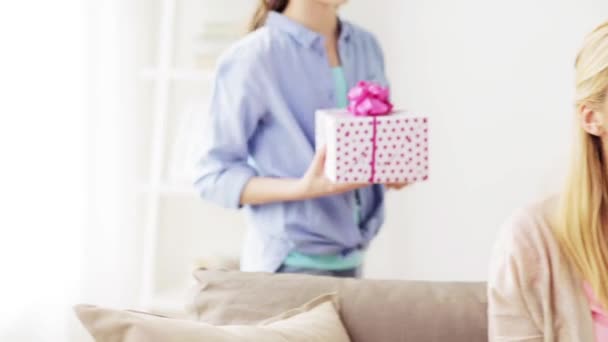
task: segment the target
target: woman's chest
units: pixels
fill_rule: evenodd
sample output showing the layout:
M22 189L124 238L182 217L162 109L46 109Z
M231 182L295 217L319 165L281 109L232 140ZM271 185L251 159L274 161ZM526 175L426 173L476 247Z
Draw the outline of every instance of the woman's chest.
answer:
M352 51L340 54L340 66L346 87L337 84L333 70L326 53L321 53L314 51L303 51L286 56L272 66L275 79L272 83L275 88L268 93L277 94L270 99L269 115L271 119L286 123L291 122L297 125L306 135L311 140L314 136L314 114L316 110L336 107L339 99L344 96L342 92L346 91L362 80L369 80L385 84L386 80L379 61L360 56Z

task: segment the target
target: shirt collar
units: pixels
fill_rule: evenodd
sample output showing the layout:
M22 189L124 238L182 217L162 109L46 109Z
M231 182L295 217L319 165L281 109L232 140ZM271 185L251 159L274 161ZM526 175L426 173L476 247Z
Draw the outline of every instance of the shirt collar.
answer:
M275 11L270 11L266 20L266 26L280 30L290 35L299 43L306 47L311 47L318 41L322 41L324 38L318 33L307 28L299 23L294 21L282 14ZM352 26L347 22L339 19L340 32L339 41L348 41L352 32Z

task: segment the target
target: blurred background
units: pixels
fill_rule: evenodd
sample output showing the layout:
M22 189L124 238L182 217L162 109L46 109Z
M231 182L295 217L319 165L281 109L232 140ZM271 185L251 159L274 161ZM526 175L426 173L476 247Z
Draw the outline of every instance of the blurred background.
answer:
M71 313L71 305L80 302L177 314L184 308L184 295L191 283L191 271L199 265L236 267L246 223L238 212L220 209L201 200L191 186L194 160L204 141L210 85L217 56L242 35L256 0L60 0L11 2L0 5L0 91L0 154L2 158L0 235L0 341L89 341ZM383 45L395 105L431 116L431 181L389 194L387 222L369 252L363 275L368 278L443 280L484 280L491 247L501 223L514 209L557 190L569 151L574 57L585 33L607 18L608 2L601 0L524 0L502 1L472 0L353 0L342 9L342 16L373 32Z

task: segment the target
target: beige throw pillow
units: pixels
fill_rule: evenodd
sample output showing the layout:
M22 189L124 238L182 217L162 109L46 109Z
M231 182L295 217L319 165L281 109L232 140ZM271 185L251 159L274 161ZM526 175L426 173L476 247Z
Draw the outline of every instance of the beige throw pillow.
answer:
M140 312L107 309L89 305L77 305L75 310L80 320L96 340L100 342L155 342L166 341L187 342L191 341L220 342L237 342L248 341L283 342L287 341L302 342L326 341L345 342L351 342L337 312L337 300L335 294L328 294L317 298L302 306L279 315L256 325L235 325L215 326L201 322L174 319Z

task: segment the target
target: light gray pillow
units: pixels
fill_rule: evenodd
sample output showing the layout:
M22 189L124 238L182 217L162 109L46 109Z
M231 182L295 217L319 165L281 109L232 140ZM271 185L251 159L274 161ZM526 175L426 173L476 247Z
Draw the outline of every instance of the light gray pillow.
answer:
M96 340L102 342L147 342L164 341L187 342L191 341L220 342L238 342L249 341L282 342L286 341L303 342L327 341L344 342L351 342L337 312L337 300L335 294L328 294L319 297L301 306L254 325L232 325L216 326L202 322L174 319L140 312L108 309L90 305L77 305L75 310L80 320Z

